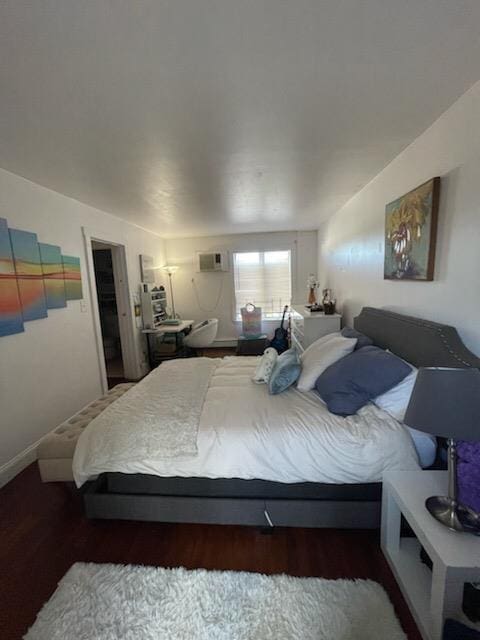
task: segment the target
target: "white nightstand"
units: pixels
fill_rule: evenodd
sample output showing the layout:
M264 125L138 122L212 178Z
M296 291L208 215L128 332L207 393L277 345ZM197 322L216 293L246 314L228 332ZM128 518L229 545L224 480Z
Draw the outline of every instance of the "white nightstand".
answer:
M425 499L433 495L445 495L447 491L447 471L420 471L416 472L386 472L383 481L381 547L415 619L424 640L441 640L444 618L461 616L464 582L480 582L480 538L468 533L459 533L451 531L435 520L424 507ZM400 538L401 514L405 517L417 538ZM433 565L432 571L420 561L420 548L421 544L432 561Z

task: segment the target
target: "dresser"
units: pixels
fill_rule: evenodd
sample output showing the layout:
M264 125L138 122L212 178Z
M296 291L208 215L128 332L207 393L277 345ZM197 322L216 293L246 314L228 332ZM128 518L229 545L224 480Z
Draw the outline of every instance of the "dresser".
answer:
M302 305L291 306L291 343L301 352L320 337L341 330L341 314L326 315L322 312L312 313Z

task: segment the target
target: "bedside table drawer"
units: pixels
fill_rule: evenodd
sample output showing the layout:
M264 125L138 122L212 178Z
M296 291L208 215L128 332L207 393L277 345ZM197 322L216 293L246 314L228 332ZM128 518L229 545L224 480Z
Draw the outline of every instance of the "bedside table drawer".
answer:
M291 347L295 347L300 354L305 350L305 349L302 343L298 341L293 331L291 333Z
M294 335L296 340L303 346L304 346L304 335L303 331L299 330L299 329L296 325L292 324L291 327L291 331L292 335Z

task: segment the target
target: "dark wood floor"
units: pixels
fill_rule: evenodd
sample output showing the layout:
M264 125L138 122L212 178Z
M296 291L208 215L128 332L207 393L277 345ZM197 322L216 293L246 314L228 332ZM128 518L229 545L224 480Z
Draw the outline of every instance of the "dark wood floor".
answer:
M255 528L232 526L175 525L113 521L88 521L83 514L81 498L75 491L62 484L41 484L36 464L32 464L0 491L0 639L5 640L20 639L33 622L42 604L50 598L58 582L72 564L78 561L145 564L154 566L256 571L268 574L285 573L295 576L316 576L328 578L370 578L382 584L387 591L410 640L421 640L406 606L380 550L377 532L280 528L270 535L264 535Z

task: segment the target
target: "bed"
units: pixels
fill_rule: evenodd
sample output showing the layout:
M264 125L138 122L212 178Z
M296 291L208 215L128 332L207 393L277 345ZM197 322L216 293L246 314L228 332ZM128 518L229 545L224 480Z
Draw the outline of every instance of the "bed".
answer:
M315 392L301 393L292 388L278 396L269 396L265 388L250 381L256 359L235 357L221 361L198 359L160 367L116 404L113 412L86 430L78 443L74 461L76 484L83 485L87 517L228 524L373 528L379 525L382 472L387 469L419 469L419 449L403 426L373 405L368 405L355 416L343 419L329 413ZM466 348L454 328L378 309L364 308L355 321L355 328L370 337L380 347L387 348L416 366L480 366L480 360ZM158 407L164 407L166 428L158 430Z

